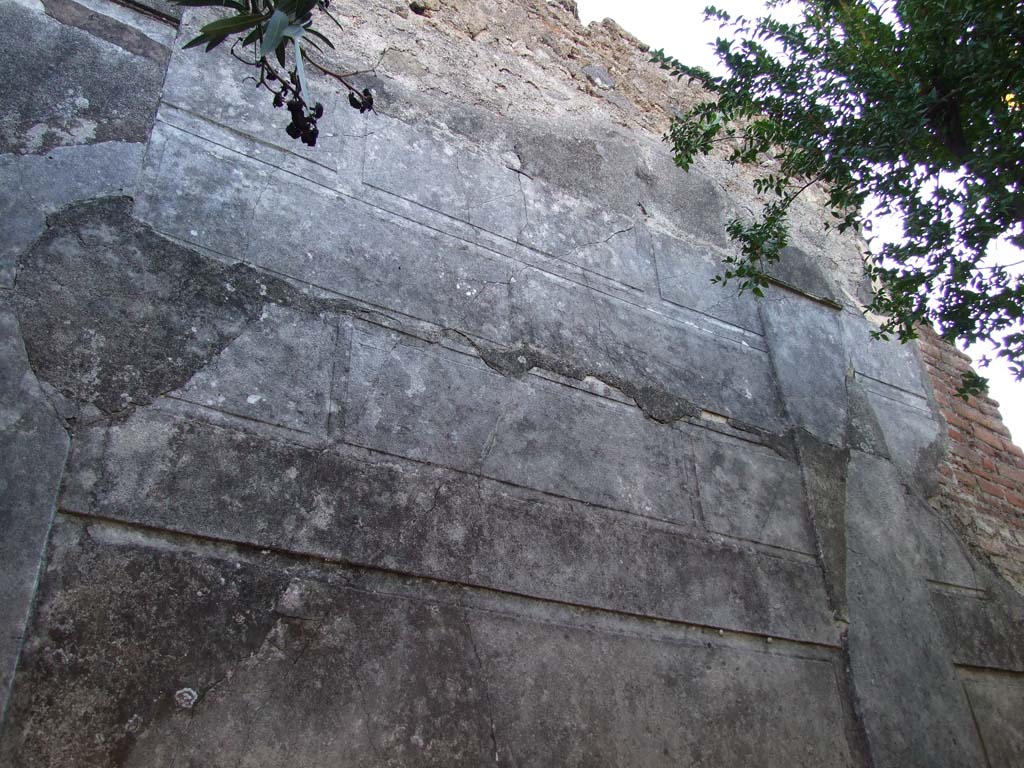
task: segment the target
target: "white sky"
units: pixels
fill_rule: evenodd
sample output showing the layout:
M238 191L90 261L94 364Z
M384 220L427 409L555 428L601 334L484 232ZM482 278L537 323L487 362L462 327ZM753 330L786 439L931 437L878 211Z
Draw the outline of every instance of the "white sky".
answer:
M701 66L715 72L721 72L711 48L720 32L716 23L704 21L703 10L706 5L714 4L735 16L742 15L753 18L764 14L764 4L758 0L718 0L713 3L699 0L577 0L580 18L584 24L610 18L654 49L664 48L667 53L688 64ZM990 396L999 402L1002 417L1018 445L1024 444L1024 382L1016 382L1003 362L995 361L986 369L978 369L990 382ZM970 350L977 360L987 350ZM778 18L785 18L788 14L777 9L773 13ZM1019 251L1015 251L1013 261L1022 257Z

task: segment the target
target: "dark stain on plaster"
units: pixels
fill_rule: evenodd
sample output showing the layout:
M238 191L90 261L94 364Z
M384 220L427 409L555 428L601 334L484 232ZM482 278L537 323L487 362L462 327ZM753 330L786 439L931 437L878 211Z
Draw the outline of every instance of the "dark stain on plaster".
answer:
M184 385L260 316L265 305L276 304L314 313L350 314L379 323L383 319L346 300L311 297L285 281L241 263L229 264L206 257L158 234L132 217L132 199L112 196L73 204L47 219L47 230L20 259L16 289L16 304L30 361L38 378L81 406L91 405L107 416L122 415ZM449 329L428 340L438 342L446 336L473 347L488 366L506 376L521 376L536 368L578 381L594 378L632 399L648 418L663 424L701 417L701 406L643 381L637 381L608 370L593 370L523 343L501 348ZM771 438L762 428L729 418L728 425L762 439ZM786 440L787 445L773 446L786 456L793 453ZM407 331L393 317L386 324Z
M288 575L239 561L224 561L192 554L94 539L90 527L62 517L54 529L33 624L21 658L6 729L0 747L0 764L23 767L64 765L117 766L125 763L140 735L155 722L192 716L208 692L227 676L231 669L258 649L274 624L273 606L288 584Z
M847 556L846 525L846 479L850 450L833 446L804 431L799 431L795 436L805 493L820 563L824 574L826 590L834 617L840 621L849 622L849 613L846 584Z
M670 424L684 418L693 418L700 415L700 407L683 398L672 395L660 389L631 381L621 376L603 371L592 371L580 366L573 365L564 360L524 344L511 348L498 348L472 341L481 359L491 368L505 376L521 376L534 369L544 370L578 381L593 378L617 390L634 401L647 417L659 423Z
M4 24L0 31L0 45L7 55L5 62L27 62L16 68L16 75L0 79L0 152L45 153L55 147L113 141L141 142L148 139L164 75L167 52L134 31L71 2L46 3L50 16L44 17L32 10L8 3L4 10ZM119 40L117 48L106 41L111 39Z
M115 45L130 53L146 58L161 66L166 66L171 50L143 33L110 17L92 10L71 0L42 0L47 15L64 24L80 29Z
M846 388L848 399L848 419L846 433L846 444L853 450L857 450L887 459L890 457L882 429L865 393L860 387L852 386L848 379Z
M90 404L109 415L151 402L158 396L181 386L259 316L267 294L266 280L248 265L222 265L161 237L131 217L131 199L118 197L73 204L48 219L48 229L21 258L16 286L16 305L30 361L38 377L80 404Z

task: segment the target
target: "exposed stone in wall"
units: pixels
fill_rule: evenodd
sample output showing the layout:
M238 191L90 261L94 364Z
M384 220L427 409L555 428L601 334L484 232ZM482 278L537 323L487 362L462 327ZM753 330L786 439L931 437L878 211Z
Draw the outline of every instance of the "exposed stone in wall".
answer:
M56 147L115 141L138 142L147 136L156 106L155 97L166 65L167 49L130 27L108 22L103 28L117 30L118 45L88 32L88 13L79 5L54 3L45 17L21 7L7 9L5 26L0 31L0 69L17 75L0 80L0 99L6 104L0 124L0 153L41 153ZM62 23L49 14L61 15L67 7L80 9L72 18L74 25Z
M714 157L681 174L657 134L672 102L685 103L687 89L646 68L643 48L611 24L581 28L569 3L331 3L345 21L336 66L357 69L389 49L375 75L359 76L378 96L379 111L360 115L326 76L309 75L326 111L315 151L289 140L280 114L223 47L208 55L179 47L204 17L186 12L161 85L144 93L156 116L128 140L81 143L1 157L0 207L12 222L0 291L0 447L6 493L0 493L4 698L0 764L17 768L335 765L376 766L756 766L760 768L956 768L1024 762L1019 716L1024 698L1024 603L929 505L947 442L916 347L874 342L856 304L858 243L824 238L811 200L797 216L794 249L764 302L709 285L729 248L723 222L752 204L746 180ZM159 42L152 20L101 0L0 3L22 26L71 27L113 46L128 26ZM20 103L0 104L11 126L31 117ZM125 49L112 60L145 68L152 59ZM117 99L98 118L116 121Z
M932 502L947 514L954 516L969 534L973 544L990 557L999 570L1019 591L1024 592L1024 452L1012 440L1009 432L1001 420L997 402L986 396L972 396L966 402L955 395L963 373L971 369L970 357L943 341L931 328L922 328L920 347L942 415L947 426L948 449L940 468L939 491Z
M4 468L0 488L0 558L5 576L0 595L0 624L5 628L0 641L0 711L6 706L55 509L55 502L71 437L69 421L78 407L35 376L26 349L13 298L18 259L46 229L46 217L73 201L101 196L133 194L175 33L172 27L103 0L75 2L25 0L0 3L0 67L5 73L0 89L0 321L0 462Z
M339 0L330 9L343 20L344 30L324 24L324 31L338 46L328 59L337 71L361 69L380 60L379 72L387 78L368 79L365 83L379 89L377 110L406 122L426 123L507 159L511 166L533 176L534 166L543 175L561 171L575 181L617 172L618 182L609 192L635 206L638 201L667 227L681 206L679 199L637 194L637 182L680 173L663 156L661 140L671 116L705 97L698 85L673 78L650 64L650 49L611 20L581 25L572 4L542 0L497 0L484 4L471 0L441 0L424 16L413 12L406 3L395 0ZM823 192L813 187L792 206L793 244L821 268L843 302L854 303L863 280L860 238L853 233L829 235L829 248L821 248ZM717 156L698 160L697 168L728 200L728 215L747 216L760 208L750 189L750 169L738 170L722 160L730 149L723 144ZM619 128L649 137L657 150L644 150L646 161L636 168L614 150L615 142L594 141L591 125L604 124L611 139ZM537 134L552 134L538 157ZM560 156L572 156L572 162L560 168L551 161ZM533 157L518 155L521 146L531 146Z

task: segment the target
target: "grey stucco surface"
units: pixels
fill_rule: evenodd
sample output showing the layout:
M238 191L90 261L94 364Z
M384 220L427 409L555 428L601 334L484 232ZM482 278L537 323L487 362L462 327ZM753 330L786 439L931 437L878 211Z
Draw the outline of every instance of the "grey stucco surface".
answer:
M13 286L17 258L45 229L46 216L75 201L114 195L129 195L134 191L145 148L143 143L107 142L103 143L55 148L44 155L28 155L8 154L0 155L0 213L5 223L5 237L0 249L0 285L9 288Z
M1019 676L1015 677L966 671L963 675L965 688L985 743L986 759L990 765L1013 765L1024 752L1024 724L1018 716L1024 706L1024 687ZM1006 723L1003 727L993 728L990 724L995 722Z
M868 741L876 765L926 764L936 766L970 766L984 764L982 741L971 719L970 708L931 607L925 580L911 576L919 567L919 553L908 528L908 511L895 470L888 461L856 451L851 453L847 482L847 590L850 622L849 639L850 662Z
M795 426L822 441L836 446L845 445L847 418L847 367L841 335L840 321L835 310L782 291L777 291L760 303L761 314L772 351L773 372L783 395L789 418Z
M0 484L0 559L4 564L4 575L0 589L0 626L4 627L0 642L0 708L7 702L39 571L39 564L56 505L57 491L69 445L69 438L54 407L29 366L8 291L0 291L0 461L5 469Z
M118 527L67 520L57 527L47 567L50 578L37 612L37 638L26 651L12 735L4 741L3 756L14 764L99 763L112 754L126 765L167 766L183 760L218 766L256 759L267 764L305 764L341 760L350 765L412 764L479 765L495 762L525 765L678 765L702 759L733 765L767 758L772 765L851 766L841 724L843 713L833 660L824 654L797 656L740 638L648 626L629 619L591 620L568 609L539 611L519 600L371 572L301 563L272 555L247 554L215 546L191 547L175 540L145 541ZM781 693L825 736L810 743L788 709L762 706L763 698ZM67 706L93 711L96 724L88 734L66 720L55 734L46 727ZM59 681L65 701L47 699L46 690ZM766 746L762 736L773 731L788 735ZM133 620L107 623L127 611Z
M164 68L161 64L75 28L6 0L3 7L4 23L0 36L0 69L19 76L4 78L0 87L0 152L25 154L45 152L55 147L109 141L137 142L146 140L153 117Z
M161 39L134 10L27 3L0 7L52 68L67 49L126 76L85 115L5 104L4 207L0 430L3 500L3 700L0 764L15 766L729 766L909 768L1024 764L1021 728L1024 604L928 505L943 433L913 347L877 342L831 272L815 221L763 302L709 284L728 252L723 223L745 205L710 165L681 174L655 137L615 126L586 109L523 120L472 104L435 104L386 69L362 76L381 104L362 116L324 76L310 74L326 110L315 151L286 137L281 116L228 54L179 50L202 17L187 13L164 74L158 51L125 30ZM579 63L588 87L612 99L618 72ZM136 81L144 94L126 118L119 101Z

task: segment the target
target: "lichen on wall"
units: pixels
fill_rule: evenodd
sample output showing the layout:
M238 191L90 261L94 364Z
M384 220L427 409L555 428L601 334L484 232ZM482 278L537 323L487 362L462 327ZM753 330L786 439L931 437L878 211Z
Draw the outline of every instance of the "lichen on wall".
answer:
M352 78L375 93L376 111L359 113L330 77L309 73L325 112L315 150L289 139L283 115L223 47L209 54L180 50L206 11L135 21L91 0L92 15L0 3L0 11L42 30L88 18L89 35L135 47L112 61L149 67L137 34L175 36L162 84L145 92L153 117L142 134L0 157L10 183L0 202L19 225L4 245L2 421L8 493L4 497L5 614L14 630L0 647L6 665L0 763L13 766L558 765L957 766L1021 762L1018 717L1024 670L1021 600L930 504L949 455L940 399L914 347L873 342L859 308L859 243L823 237L813 199L801 208L785 269L763 302L709 284L730 248L724 222L752 205L748 181L715 156L682 174L659 137L670 112L699 94L648 66L645 48L612 23L582 27L568 2L332 2L339 51L325 67L377 69ZM56 167L75 183L44 182Z

